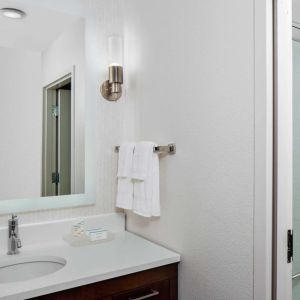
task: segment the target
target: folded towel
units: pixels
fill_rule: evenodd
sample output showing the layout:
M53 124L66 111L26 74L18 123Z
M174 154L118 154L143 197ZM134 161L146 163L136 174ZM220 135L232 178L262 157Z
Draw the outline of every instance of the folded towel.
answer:
M151 142L141 142L136 145L133 158L133 181L134 185L133 192L133 212L137 214L145 217L160 216L160 208L159 185L159 159L157 154L152 152L155 144Z
M133 183L131 179L133 159L133 156L135 144L131 143L127 143L120 146L119 152L118 169L118 184L117 197L116 206L120 208L127 209L132 209L133 205Z
M153 148L155 144L151 142L140 142L135 145L135 147L133 161L132 177L133 179L144 180L146 179L148 175L149 161L152 160L153 154Z
M132 174L133 160L133 154L135 146L135 144L133 143L125 143L120 146L119 150L118 169L118 178L123 177L131 178Z
M133 183L131 179L132 178L118 178L118 186L117 197L116 206L119 208L125 209L132 210L133 206Z

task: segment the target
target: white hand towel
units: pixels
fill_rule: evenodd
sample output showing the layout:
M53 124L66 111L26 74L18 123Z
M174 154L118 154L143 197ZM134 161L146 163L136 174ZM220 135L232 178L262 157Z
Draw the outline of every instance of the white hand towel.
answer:
M118 187L117 196L116 207L124 209L132 210L133 206L133 183L131 179L132 178L118 178Z
M137 144L134 152L133 163L134 194L133 199L133 212L144 217L160 216L160 208L159 185L159 159L157 154L152 152L155 144L151 142L142 142Z
M133 143L125 143L120 146L119 150L118 169L118 177L124 177L131 178L132 174L133 160L133 154L135 146L135 144Z
M135 145L135 147L133 161L132 177L133 179L144 180L146 179L148 175L149 161L152 159L153 155L153 148L155 144L151 142L140 142Z
M132 174L133 155L134 151L135 145L134 143L126 143L121 145L119 150L118 171L118 184L117 197L116 206L120 208L127 209L132 209L133 205L133 183L131 178Z

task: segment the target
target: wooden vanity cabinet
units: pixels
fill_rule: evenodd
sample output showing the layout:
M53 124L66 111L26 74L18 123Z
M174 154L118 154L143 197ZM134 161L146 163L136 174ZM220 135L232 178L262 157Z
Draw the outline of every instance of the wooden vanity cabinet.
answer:
M178 263L168 265L115 278L103 281L58 292L38 297L31 299L42 300L142 300L146 299L153 300L178 300Z

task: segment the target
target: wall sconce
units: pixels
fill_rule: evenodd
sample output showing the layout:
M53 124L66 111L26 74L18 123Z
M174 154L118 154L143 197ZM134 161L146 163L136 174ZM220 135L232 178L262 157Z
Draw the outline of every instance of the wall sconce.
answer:
M122 95L123 73L123 42L121 37L113 36L108 38L108 44L109 74L108 78L110 78L102 84L100 90L102 95L106 100L111 101L115 101L119 100Z

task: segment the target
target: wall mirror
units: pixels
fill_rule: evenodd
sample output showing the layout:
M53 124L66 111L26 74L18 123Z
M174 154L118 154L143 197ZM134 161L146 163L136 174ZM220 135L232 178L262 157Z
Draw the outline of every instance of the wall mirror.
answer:
M86 129L92 121L87 115L93 100L93 95L88 95L87 82L92 76L87 57L92 50L89 39L93 38L93 17L80 0L62 0L58 1L48 0L0 0L0 100L1 104L0 115L0 134L1 138L0 157L1 164L0 183L0 213L5 213L88 204L93 202L91 183L92 171L88 166L92 159L89 151L91 138L86 136Z

